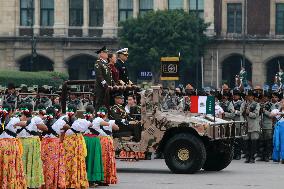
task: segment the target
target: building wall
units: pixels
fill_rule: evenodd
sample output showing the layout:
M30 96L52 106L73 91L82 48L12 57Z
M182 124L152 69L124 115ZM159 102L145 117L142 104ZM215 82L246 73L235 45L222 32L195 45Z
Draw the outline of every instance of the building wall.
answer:
M269 35L270 29L270 0L248 0L247 3L247 33L250 35L258 35L262 36Z

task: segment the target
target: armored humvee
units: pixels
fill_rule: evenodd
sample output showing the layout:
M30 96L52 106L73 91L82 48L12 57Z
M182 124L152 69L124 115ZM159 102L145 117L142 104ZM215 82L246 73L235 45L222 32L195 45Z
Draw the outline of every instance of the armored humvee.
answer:
M208 115L203 115L193 114L187 111L180 110L176 108L169 108L165 109L163 105L165 98L163 91L159 86L154 86L150 89L146 90L140 92L141 98L141 126L143 127L140 142L133 142L131 139L131 133L114 133L115 150L119 154L118 158L130 158L143 159L147 153L156 153L163 154L166 164L173 173L194 173L201 169L208 171L219 171L227 167L231 162L233 155L234 139L246 135L247 127L245 122L228 121ZM68 81L63 85L62 92L62 107L66 106L67 86L74 84L80 85L94 83L94 81Z

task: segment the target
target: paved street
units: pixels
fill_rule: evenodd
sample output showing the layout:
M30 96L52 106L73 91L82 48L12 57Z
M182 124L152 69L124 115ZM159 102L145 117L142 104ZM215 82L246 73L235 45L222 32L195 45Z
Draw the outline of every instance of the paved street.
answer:
M163 160L142 161L136 162L123 162L118 160L117 163L118 168L119 184L107 188L122 189L132 188L135 189L190 189L256 189L284 189L284 165L281 164L257 162L256 164L244 164L243 161L233 161L225 170L218 172L209 172L201 171L193 175L176 175L171 173L167 168ZM98 187L102 189L106 187Z

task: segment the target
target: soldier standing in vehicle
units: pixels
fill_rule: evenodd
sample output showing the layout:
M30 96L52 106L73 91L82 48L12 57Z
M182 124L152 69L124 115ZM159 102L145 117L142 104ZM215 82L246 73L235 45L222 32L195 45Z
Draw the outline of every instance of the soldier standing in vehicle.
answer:
M272 149L272 135L273 137L272 130L272 120L271 111L273 110L272 107L272 103L270 102L271 96L272 95L268 92L265 92L263 98L263 102L261 107L262 119L262 125L261 123L262 131L263 147L264 147L262 156L262 160L266 162L269 162L269 159L271 155Z
M233 92L233 102L235 113L234 121L243 121L242 115L242 111L241 106L242 108L243 100L241 98L241 92L237 89L236 88ZM234 159L239 160L241 159L241 147L242 139L240 138L236 138L234 144ZM239 135L240 131L240 123L236 123L236 131Z
M223 118L223 119L228 120L229 120L229 121L234 119L235 115L235 111L233 103L230 101L229 100L231 96L229 92L225 92L227 93L223 93L222 100L221 104L220 105L224 111Z
M257 148L257 142L259 138L260 128L260 123L259 125L260 119L260 104L255 101L254 98L257 94L252 91L249 91L247 96L247 100L248 100L245 106L244 112L244 116L246 117L248 125L248 133L246 137L245 138L247 146L246 149L246 159L245 163L255 163L255 156Z
M129 79L128 71L126 66L126 62L128 59L128 48L124 48L117 51L118 56L117 61L115 65L119 72L119 79L121 84L124 85L131 85L133 84Z
M104 105L108 105L108 97L109 95L108 86L111 86L112 82L111 72L109 69L107 64L109 63L107 62L108 56L108 51L106 47L104 45L104 47L98 50L97 53L99 57L95 64L95 68L96 86L95 94L96 98L96 105L95 103L96 110L97 110Z

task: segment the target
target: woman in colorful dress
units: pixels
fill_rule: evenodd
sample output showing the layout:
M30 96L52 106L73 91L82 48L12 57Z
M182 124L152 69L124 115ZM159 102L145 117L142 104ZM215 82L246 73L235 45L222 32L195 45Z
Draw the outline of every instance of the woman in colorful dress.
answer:
M20 123L22 121L27 121L27 118L23 112L21 116L22 117L12 117L8 123L5 127L4 130L0 136L0 188L26 189L27 188L25 176L23 167L22 156L22 146L20 141L17 137L16 128L16 124Z
M28 188L40 188L44 184L43 167L41 157L41 144L39 136L39 131L47 131L47 127L45 126L43 121L45 114L45 107L42 103L38 105L38 115L31 118L32 114L31 113L33 108L33 104L24 104L23 107L30 111L27 115L28 119L27 121L23 122L22 127L17 130L17 134L22 144L23 148L23 156L22 156L25 175L26 175L26 180Z
M97 183L105 181L104 180L104 174L102 156L102 152L101 148L100 139L98 138L99 132L95 129L93 124L92 124L85 133L84 136L85 141L87 150L86 164L87 172L87 177L91 188L92 187ZM92 122L94 117L94 111L95 111L93 106L89 105L88 107L87 105L84 115L86 120Z
M51 189L62 188L66 188L65 173L66 173L64 156L65 154L62 141L60 137L62 132L70 128L70 126L66 125L60 124L62 120L57 120L54 118L55 114L55 109L52 107L48 107L46 110L46 115L45 124L49 130L42 133L41 152L43 164L43 169L45 185L41 188Z
M114 120L108 120L108 113L106 107L102 107L98 110L97 115L98 116L93 122L94 126L100 128L100 136L99 136L102 148L102 153L104 168L104 181L102 185L117 184L116 164L115 159L115 153L112 136L112 130L119 130L119 127L116 125Z
M89 121L85 119L77 119L79 120L75 120L71 126L71 128L66 131L63 143L64 148L65 152L66 177L66 187L69 188L79 189L82 188L88 188L89 186L86 169L86 164L85 159L87 155L87 151L85 142L82 134L80 134L84 132L93 124ZM67 124L64 120L63 118L62 120L62 124Z

